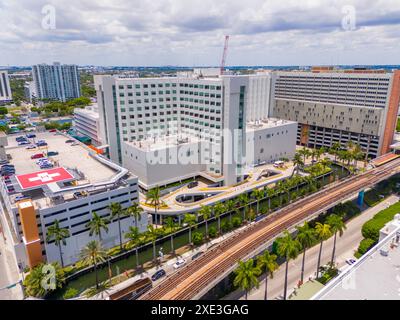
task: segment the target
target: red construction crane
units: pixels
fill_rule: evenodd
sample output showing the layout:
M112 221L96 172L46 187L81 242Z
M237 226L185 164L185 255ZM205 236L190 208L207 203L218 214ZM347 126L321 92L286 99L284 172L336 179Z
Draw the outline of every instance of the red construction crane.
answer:
M225 64L227 53L229 37L229 35L226 35L225 38L225 43L222 58L220 69L220 74L223 75L224 73Z

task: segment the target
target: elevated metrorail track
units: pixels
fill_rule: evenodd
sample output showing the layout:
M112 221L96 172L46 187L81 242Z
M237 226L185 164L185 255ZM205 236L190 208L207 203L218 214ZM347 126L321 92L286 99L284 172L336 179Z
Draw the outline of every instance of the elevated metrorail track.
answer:
M206 289L217 280L229 273L239 260L244 259L252 252L265 247L266 243L272 240L284 231L313 216L317 212L328 209L343 199L388 178L393 175L400 172L400 159L396 159L390 162L332 185L316 193L298 201L245 228L204 253L201 257L191 262L180 270L170 275L162 282L144 295L139 299L158 300L182 300L197 299L206 293Z

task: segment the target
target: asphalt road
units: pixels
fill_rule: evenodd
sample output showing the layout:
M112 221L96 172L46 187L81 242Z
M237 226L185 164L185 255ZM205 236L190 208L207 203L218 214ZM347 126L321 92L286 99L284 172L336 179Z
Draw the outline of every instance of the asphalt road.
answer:
M357 249L360 242L363 238L361 234L361 227L366 221L372 218L375 214L389 206L399 201L399 197L393 195L374 207L367 210L347 223L347 228L341 238L338 236L336 248L336 261L339 269L346 265L346 259L353 258L354 251ZM282 265L274 274L273 279L269 279L268 284L268 299L274 299L282 297L283 293L285 267ZM289 263L288 281L288 295L297 285L300 278L301 272L302 254L297 259L293 260ZM315 277L319 249L319 245L317 245L307 251L306 256L304 281L306 281L310 276ZM325 264L330 261L333 247L333 237L324 242L321 260L321 264ZM253 289L248 296L248 300L262 300L264 297L265 281L261 280L259 289ZM237 290L223 299L240 300L244 299L244 291Z

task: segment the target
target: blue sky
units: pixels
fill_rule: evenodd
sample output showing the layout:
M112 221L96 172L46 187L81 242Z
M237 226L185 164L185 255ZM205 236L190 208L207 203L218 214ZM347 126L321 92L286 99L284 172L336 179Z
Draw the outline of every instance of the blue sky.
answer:
M68 63L103 65L176 65L181 66L204 65L216 65L220 63L225 33L230 35L227 65L295 65L340 64L400 64L400 0L266 0L155 0L151 1L123 0L70 0L66 1L50 0L0 0L0 20L2 24L0 31L0 65L29 65L37 63L57 61ZM55 11L55 28L43 28L42 22L49 22L47 9L50 4ZM343 21L348 22L343 28Z

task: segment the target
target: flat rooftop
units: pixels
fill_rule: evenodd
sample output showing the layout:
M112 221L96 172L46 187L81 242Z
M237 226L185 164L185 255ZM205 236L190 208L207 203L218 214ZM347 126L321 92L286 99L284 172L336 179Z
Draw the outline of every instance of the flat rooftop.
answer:
M248 132L255 131L263 129L270 128L278 127L284 125L292 124L296 123L295 121L291 121L282 119L272 118L268 118L263 120L255 122L250 122L246 123L246 131Z
M139 141L125 142L126 143L144 151L150 151L159 150L171 147L178 146L186 144L194 143L198 143L204 141L196 137L189 135L168 135L170 136L163 135L165 136L154 138L150 138L143 140Z
M16 175L33 173L41 170L36 163L37 159L31 159L31 156L38 153L46 153L49 151L58 152L58 155L49 157L53 162L55 167L63 167L67 169L76 169L83 173L87 182L94 183L105 181L109 179L116 174L116 171L105 165L89 155L89 150L82 144L72 146L72 143L65 143L69 139L75 139L63 135L47 132L36 133L35 141L44 140L47 142L48 146L29 150L25 148L29 145L18 146L15 138L23 134L8 136L8 145L5 149L7 154L11 156L10 162L15 166ZM28 139L33 143L33 139Z
M400 238L400 221L396 221L391 227L391 231L387 237L380 242L353 265L349 267L330 283L319 293L312 299L321 300L400 300L400 244L396 242L396 236Z
M16 191L8 194L12 206L16 205L16 197L22 194L32 199L36 207L43 208L52 207L92 193L96 193L124 186L120 179L127 176L135 177L128 171L104 158L94 157L95 153L90 149L76 140L60 133L43 132L45 133L35 133L37 138L29 139L32 143L39 140L45 140L48 146L32 149L26 149L27 145L19 146L15 139L23 134L8 136L9 146L5 148L7 153L11 158L9 162L15 166L16 174L10 179ZM55 156L48 157L54 165L54 168L42 169L36 163L37 159L31 159L32 155L39 153L45 154L50 151L59 153ZM75 144L65 142L72 139Z

